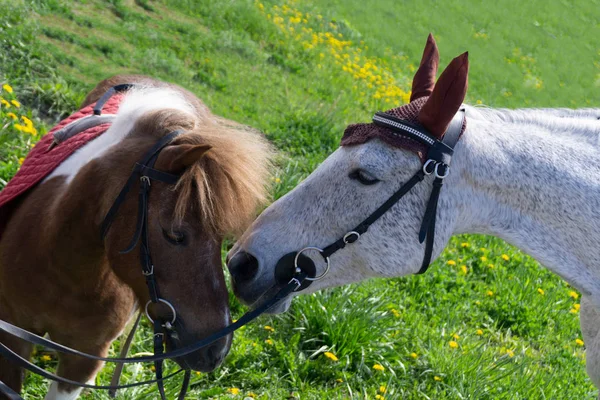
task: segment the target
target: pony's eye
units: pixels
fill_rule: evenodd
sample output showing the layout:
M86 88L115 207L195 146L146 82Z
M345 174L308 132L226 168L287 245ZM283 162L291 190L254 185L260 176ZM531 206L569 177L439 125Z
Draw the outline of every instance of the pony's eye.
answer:
M357 169L349 174L349 178L353 180L357 180L359 182L364 185L372 185L378 183L380 180L375 177L365 170Z
M184 244L185 240L185 237L183 233L175 231L168 231L164 229L162 231L165 239L172 244L176 245L180 245Z

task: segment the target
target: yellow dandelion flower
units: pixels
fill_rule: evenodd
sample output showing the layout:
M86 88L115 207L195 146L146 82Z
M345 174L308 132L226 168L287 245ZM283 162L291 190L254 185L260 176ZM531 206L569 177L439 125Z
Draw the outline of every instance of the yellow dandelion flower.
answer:
M580 305L579 303L575 303L573 306L574 309L578 311L580 310Z
M373 367L373 369L380 371L384 371L385 370L385 366L384 368L381 364L374 364Z
M488 290L486 293L486 295L491 297L492 296L495 294L493 292Z
M323 354L328 358L333 361L338 361L338 357L334 354L331 352L328 351Z
M545 291L543 289L539 288L537 290L539 294L544 295L545 293Z
M458 348L459 346L457 342L455 341L450 341L449 344L450 347L453 348Z
M453 260L448 260L447 263L448 265L455 266L456 264L457 263Z
M18 159L19 166L20 165L22 165L24 161L24 158L22 157Z
M16 99L12 99L14 100L11 100L11 102L15 107L20 108L21 106L20 101L19 103Z
M488 264L488 268L493 269L495 268L494 264Z
M468 269L466 265L462 265L461 267L461 271L463 275L464 274L466 275L468 271Z
M240 393L240 389L235 387L227 389L228 392L234 395L236 395Z
M4 105L6 108L10 108L11 107L10 103L6 100L4 99L0 99L0 104Z
M467 242L463 242L462 244L461 242L461 247L465 248L469 247L469 243Z
M42 355L41 358L41 360L47 362L52 360L52 357L48 355Z
M514 352L511 350L507 350L506 353L508 356L512 358L513 356L514 358Z
M26 125L29 126L33 126L33 122L27 117L25 116L21 116L21 118Z
M481 336L482 334L483 336L483 330L479 329L477 329L476 332L476 334Z
M375 399L378 400L384 400L385 398L384 396L377 394L376 396L375 394Z
M570 291L568 295L574 299L578 299L579 295L574 291Z
M16 128L17 130L22 132L27 131L27 127L20 124L15 124L14 126L15 130Z
M18 117L16 116L17 115L11 112L10 112L6 114L7 116L8 117L14 120L18 120Z
M381 385L379 388L379 392L383 394L386 393L386 389L387 390L385 386Z
M13 93L13 89L9 84L5 84L1 87L8 93L12 93L11 94Z
M269 345L273 345L273 341L271 339L267 339L266 338L265 343Z
M401 315L399 311L395 309L391 309L390 312L395 316L393 317L399 318Z
M418 358L418 354L414 352L412 352L411 354L410 352L410 357L414 358L412 359L416 359Z
M488 258L487 260L487 257L483 256L481 257L480 258L481 262L487 262Z
M271 332L274 332L274 328L268 325L267 325L263 327L265 328L264 329Z
M578 312L578 310L574 308L572 310L571 308L569 312L575 314L579 313Z
M438 376L434 376L434 380L439 382L439 381L443 380Z
M582 346L584 345L584 341L578 338L578 339L575 340L575 342L578 346Z
M457 340L461 337L457 334L455 333L451 335L453 336L452 337L456 340Z
M195 374L199 376L201 375L201 372L200 371L196 371Z
M508 255L504 254L502 254L501 257L503 260L508 261L510 258Z

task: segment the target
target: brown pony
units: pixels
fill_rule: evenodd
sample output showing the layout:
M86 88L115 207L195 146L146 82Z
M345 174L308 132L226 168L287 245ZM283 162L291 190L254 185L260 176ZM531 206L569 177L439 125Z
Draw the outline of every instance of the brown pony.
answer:
M40 335L48 334L52 340L94 355L106 356L111 343L122 331L130 319L150 298L141 268L138 250L121 255L134 233L138 208L137 190L131 190L118 212L106 237L101 239L100 225L137 161L162 137L177 129L185 131L160 153L154 168L181 176L175 186L153 181L148 208L148 240L161 297L168 300L177 311L177 319L186 329L179 333L183 347L230 324L228 295L221 264L221 243L224 235L243 231L265 198L271 148L262 136L239 125L212 115L205 105L191 93L177 86L140 76L116 76L100 83L86 98L82 107L93 103L113 85L133 82L138 85L125 93L113 123L107 131L75 152L42 182L21 196L11 212L0 242L0 318ZM182 365L198 371L210 371L220 364L230 348L231 335L177 361ZM91 381L103 363L69 355L59 355L58 375L81 382ZM0 379L18 392L22 384L22 371L0 357ZM46 399L75 399L81 390L68 385L53 383ZM0 341L24 357L29 358L33 347L1 333Z

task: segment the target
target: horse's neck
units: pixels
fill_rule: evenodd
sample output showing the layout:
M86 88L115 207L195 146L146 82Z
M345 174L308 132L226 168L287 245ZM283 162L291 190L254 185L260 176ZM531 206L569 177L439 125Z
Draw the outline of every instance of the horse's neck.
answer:
M456 176L445 186L451 193L459 212L457 233L469 232L490 234L499 237L520 248L582 291L593 294L600 299L600 266L596 263L600 256L600 246L596 246L600 236L600 147L593 140L600 131L600 127L590 129L589 121L562 121L572 127L562 133L539 124L496 122L474 119L469 121L469 127L457 148L453 168Z

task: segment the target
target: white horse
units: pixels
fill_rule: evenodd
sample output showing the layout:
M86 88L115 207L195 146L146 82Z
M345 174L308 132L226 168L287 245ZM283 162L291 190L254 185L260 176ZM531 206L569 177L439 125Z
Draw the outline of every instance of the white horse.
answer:
M468 126L455 147L451 168L439 198L433 258L441 253L452 235L466 233L482 233L496 236L522 249L583 293L581 305L581 325L587 348L587 371L595 385L600 387L600 209L600 109L573 110L563 109L512 110L464 106ZM424 160L405 148L399 148L378 137L359 144L342 146L332 154L300 185L266 209L241 238L230 253L229 266L237 296L247 304L256 304L278 282L275 275L276 266L284 256L309 246L322 248L337 240L370 215L421 168ZM375 277L396 277L419 272L425 246L417 239L427 201L432 190L433 177L427 176L378 220L354 243L348 245L331 256L331 267L327 274L299 293L305 293ZM418 116L418 121L439 139L464 99L467 81L453 71L444 72L434 87L438 56L435 43L430 35L421 65L414 79L412 103L427 99ZM313 259L319 275L325 270L325 263L316 250L302 253ZM279 305L274 312L284 312L289 307L291 297ZM429 115L422 117L427 106Z

